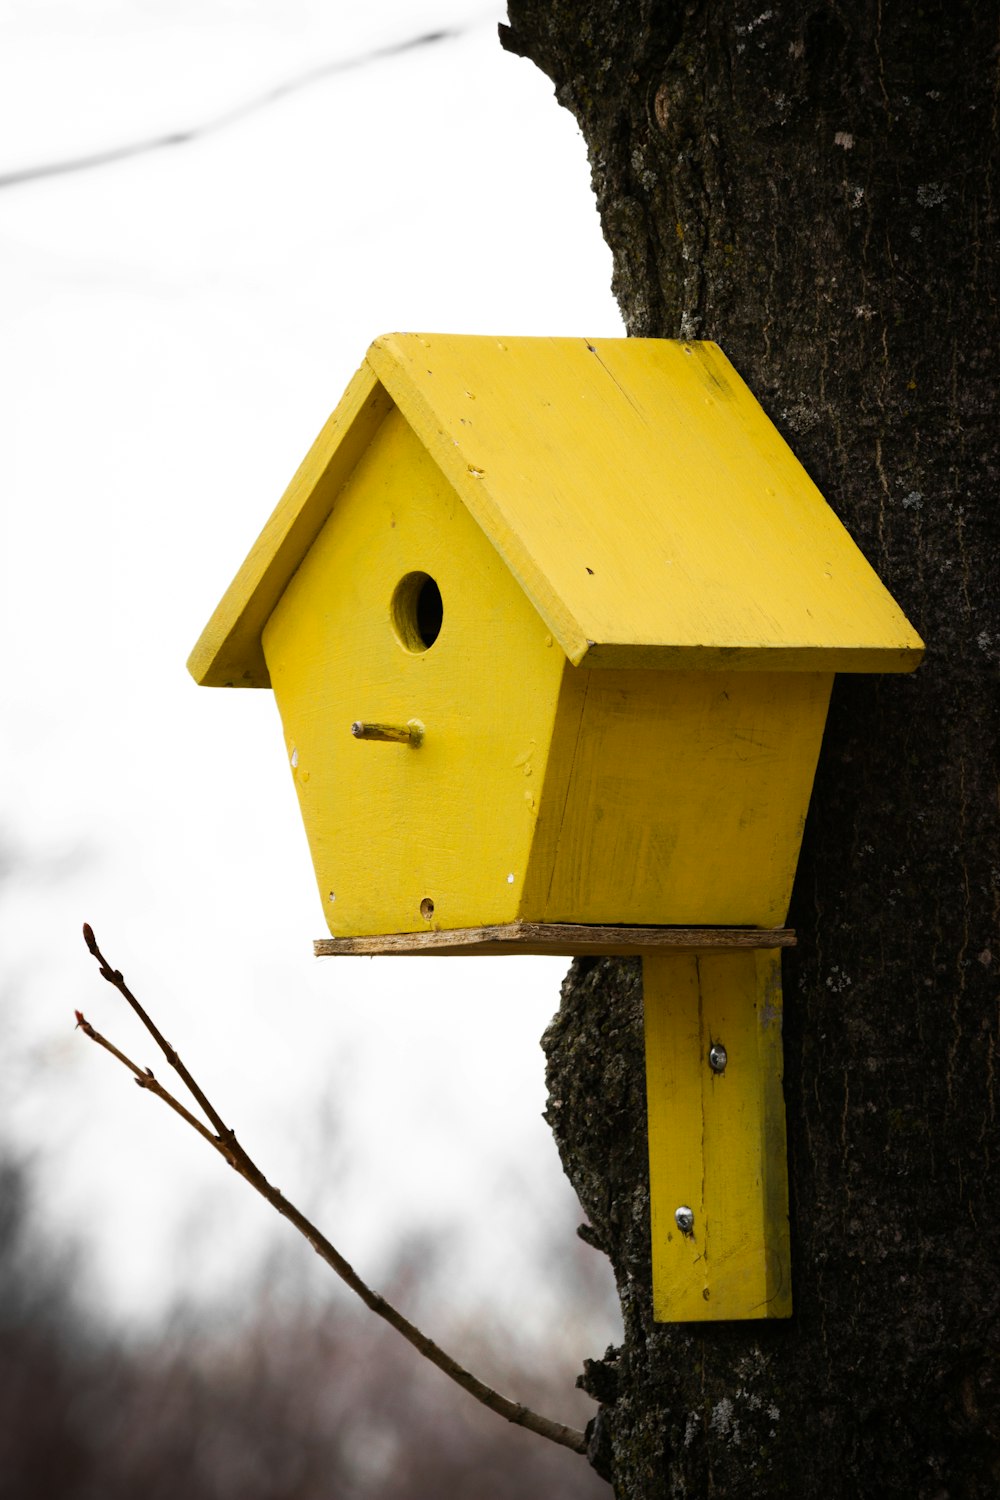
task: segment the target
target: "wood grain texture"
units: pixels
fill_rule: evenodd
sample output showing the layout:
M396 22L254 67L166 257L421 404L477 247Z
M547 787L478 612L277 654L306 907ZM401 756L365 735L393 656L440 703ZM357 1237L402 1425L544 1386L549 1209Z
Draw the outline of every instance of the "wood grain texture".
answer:
M791 1281L782 1067L780 952L772 951L644 955L643 967L654 1318L663 1322L694 1322L791 1316ZM729 1058L719 1074L708 1065L712 1044L723 1043ZM681 1233L674 1214L681 1205L691 1208L695 1219L690 1233Z
M401 413L394 409L384 419L264 629L264 646L327 922L333 937L502 925L516 921L657 926L777 927L786 915L832 678L822 673L595 671L573 667ZM427 647L398 620L401 581L417 576L435 580L443 604L439 632ZM351 736L350 725L365 721L392 726L421 725L419 753L397 744L369 745Z
M392 400L572 663L592 666L761 670L763 655L770 670L907 671L918 665L923 644L761 407L716 344L674 340L507 338L401 334L375 340L361 370L298 472L192 653L189 668L198 681L211 685L267 686L259 639L265 622L327 517Z
M468 927L516 920L544 783L565 658L502 563L401 415L393 410L386 418L340 495L339 502L267 623L264 645L325 916L333 936L409 931L417 927ZM409 649L400 638L392 606L400 582L416 571L430 576L439 586L443 609L439 633L429 649ZM348 731L356 720L424 727L420 747L359 741Z
M832 679L829 673L591 670L571 664L400 411L386 415L264 629L264 647L327 922L333 937L490 926L516 921L629 925L774 927L785 921ZM443 605L438 632L428 646L398 613L419 598L404 582L433 578ZM348 728L367 721L404 744L363 744ZM403 726L420 724L419 753L410 754Z
M557 724L520 916L532 920L688 925L775 926L785 921L833 677L817 673L590 671L568 667L558 715L567 719L565 735ZM575 686L580 703L571 701L570 686Z
M374 342L367 359L572 660L592 665L761 669L761 652L774 670L909 670L918 663L923 645L789 448L717 345L671 340L489 338L394 334Z
M707 953L730 949L742 950L773 949L796 945L792 929L658 928L514 922L504 925L446 931L426 931L316 940L313 944L315 956L430 956L492 954L518 954L584 956L635 956L655 950L688 953Z

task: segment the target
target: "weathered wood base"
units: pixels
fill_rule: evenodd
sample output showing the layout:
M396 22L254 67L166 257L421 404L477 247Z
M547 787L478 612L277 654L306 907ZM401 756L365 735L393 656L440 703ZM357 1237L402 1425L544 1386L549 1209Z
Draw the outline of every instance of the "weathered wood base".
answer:
M317 956L534 954L572 956L643 956L643 970L654 1319L681 1322L787 1317L791 1312L787 1182L782 1071L780 949L796 944L792 929L637 927L518 922L500 926L320 939L313 944Z
M501 926L321 939L314 941L315 956L402 955L448 955L515 954L581 956L634 956L660 951L675 953L704 953L730 949L742 950L771 949L793 946L796 941L793 929L638 927L556 924L517 922Z

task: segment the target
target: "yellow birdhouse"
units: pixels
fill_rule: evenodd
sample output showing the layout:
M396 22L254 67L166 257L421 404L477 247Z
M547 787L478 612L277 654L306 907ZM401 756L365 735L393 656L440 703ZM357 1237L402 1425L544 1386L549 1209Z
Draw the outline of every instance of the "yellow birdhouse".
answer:
M677 1143L674 1115L657 1122L654 1098L686 1099L684 1119L702 1122L716 1095L735 1098L742 1061L702 1066L722 1031L750 1027L756 1082L735 1113L761 1127L746 1166L765 1226L733 1293L718 1270L749 1257L705 1236L707 1204L671 1178L653 1186L679 1272L659 1273L658 1316L707 1318L787 1313L787 1227L776 1251L774 1225L785 1211L778 954L822 732L834 672L907 671L918 665L923 644L731 365L713 343L394 335L377 340L206 628L188 664L201 684L274 688L329 933L318 951L654 951L646 976L651 1152L660 1126ZM697 1052L697 1100L677 1084L685 1046Z

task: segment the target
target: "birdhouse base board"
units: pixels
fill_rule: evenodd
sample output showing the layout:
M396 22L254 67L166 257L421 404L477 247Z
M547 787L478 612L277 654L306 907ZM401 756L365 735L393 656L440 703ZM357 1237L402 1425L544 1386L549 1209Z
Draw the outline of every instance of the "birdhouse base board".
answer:
M731 950L777 949L796 945L793 929L642 927L516 922L497 926L321 939L314 941L315 956L382 956L516 954L578 956L635 956L659 951L694 954Z

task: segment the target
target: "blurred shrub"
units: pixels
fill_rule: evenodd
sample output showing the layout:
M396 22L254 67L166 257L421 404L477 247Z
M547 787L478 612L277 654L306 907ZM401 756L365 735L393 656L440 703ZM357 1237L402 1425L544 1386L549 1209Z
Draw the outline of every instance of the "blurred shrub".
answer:
M0 1498L9 1500L302 1500L590 1500L610 1493L581 1457L504 1423L444 1379L393 1333L331 1289L327 1303L294 1292L294 1257L266 1268L252 1297L209 1317L181 1308L156 1338L127 1339L95 1324L84 1305L72 1256L46 1254L32 1223L24 1168L0 1163ZM573 1376L563 1348L519 1345L511 1330L498 1334L467 1324L447 1334L453 1351L492 1384L552 1416L583 1425L591 1407L572 1391ZM436 1334L446 1290L433 1276L433 1250L415 1245L401 1261L395 1279L411 1312L415 1297Z

